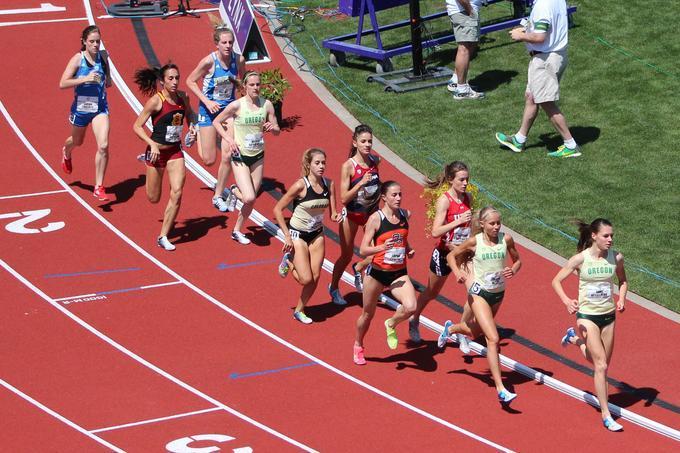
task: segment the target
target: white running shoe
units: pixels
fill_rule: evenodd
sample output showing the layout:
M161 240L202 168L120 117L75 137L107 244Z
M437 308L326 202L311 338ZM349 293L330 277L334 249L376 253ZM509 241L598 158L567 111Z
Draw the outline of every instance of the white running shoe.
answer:
M618 423L617 423L611 416L604 419L603 418L603 423L604 427L613 432L623 431L623 426Z
M231 238L239 243L243 245L247 245L251 243L251 240L246 237L243 233L237 231L233 231L231 235Z
M443 329L438 338L437 343L437 344L439 348L443 348L446 344L449 337L449 329L453 324L451 320L447 320L444 324Z
M469 341L465 335L461 334L457 333L459 334L455 334L456 340L459 344L459 348L462 353L465 354L469 354L471 351L470 344L469 346Z
M216 196L212 198L212 202L213 206L221 212L227 212L228 210L228 205L226 200L225 200L220 196Z
M456 100L476 100L485 98L485 94L483 92L479 92L475 91L471 88L467 89L469 90L463 91L458 91L457 88L454 92L453 98Z
M173 251L177 248L168 240L167 236L162 236L157 239L157 245L167 251Z
M503 404L507 404L514 400L517 396L517 394L513 393L510 392L505 389L498 392L498 397L499 401Z
M234 184L233 183L230 187L228 197L226 201L227 210L232 213L236 208L238 199L235 194L235 189L238 187Z
M458 83L458 79L456 73L454 72L451 78L448 82L447 86L447 90L450 92L455 92Z
M281 261L278 267L278 272L280 276L280 277L285 278L288 274L290 270L290 266L289 262L291 259L291 254L290 252L286 252L283 256Z

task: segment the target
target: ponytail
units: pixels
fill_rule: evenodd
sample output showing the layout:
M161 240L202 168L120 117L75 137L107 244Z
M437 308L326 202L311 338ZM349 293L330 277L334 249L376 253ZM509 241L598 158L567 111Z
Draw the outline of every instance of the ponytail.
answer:
M179 69L177 65L173 63L168 63L159 68L157 67L151 67L141 68L135 71L134 77L134 81L138 86L141 92L145 95L149 97L153 96L157 91L157 83L163 79L166 72L171 69L176 69L179 73Z
M469 168L464 162L460 161L453 161L445 166L444 168L434 180L428 178L425 183L426 188L431 189L437 189L441 187L445 184L450 182L454 179L457 172L461 171L465 171L469 172Z
M573 223L577 226L579 233L579 237L577 247L577 251L580 252L588 248L592 245L592 234L596 234L600 230L602 226L607 226L612 227L612 223L608 220L603 218L597 218L589 224L580 219L573 220Z
M213 28L213 39L215 44L218 44L220 42L220 38L222 34L227 33L231 35L233 40L234 36L234 32L223 22L221 18L213 14L208 13L208 17L211 24Z
M354 144L361 134L366 133L373 135L372 130L370 126L363 124L359 124L354 130L352 138L352 142L349 153L349 158L351 158L357 153L357 149Z

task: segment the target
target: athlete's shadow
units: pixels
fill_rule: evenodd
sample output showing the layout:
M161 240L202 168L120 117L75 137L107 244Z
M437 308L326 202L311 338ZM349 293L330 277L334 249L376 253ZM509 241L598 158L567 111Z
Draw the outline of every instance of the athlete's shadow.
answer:
M653 405L659 394L658 389L647 387L635 388L625 383L621 383L620 392L609 396L609 402L620 407L630 407L644 400L644 406L647 407Z
M207 235L208 231L214 228L227 229L227 217L224 215L216 215L218 216L206 217L202 217L187 219L177 223L169 235L169 239L178 238L173 242L177 244L195 241Z
M271 240L272 236L264 228L257 226L250 226L246 228L250 233L246 235L251 241L254 245L261 246L267 246L271 244Z
M301 115L293 115L284 118L280 127L282 132L287 132L291 131L300 125Z
M117 183L111 186L107 187L107 193L113 195L113 199L99 206L99 208L106 212L113 212L112 206L124 203L131 199L138 188L145 185L145 175L140 175L136 178L129 178L123 181ZM86 184L81 181L75 181L70 184L71 187L78 187L90 193L94 190L94 186Z
M261 184L260 193L267 192L271 193L272 191L276 191L284 195L287 190L286 186L281 182L275 179L268 177L264 177ZM281 197L275 197L277 200Z
M326 303L318 305L314 305L305 307L305 313L316 322L323 322L337 315L347 308L361 305L361 294L354 292L343 295L348 304L344 306L340 306L335 304L330 301Z
M413 347L411 341L407 340L407 347L411 344L411 348L406 351L385 357L366 357L367 361L383 363L396 363L396 370L403 370L408 368L428 372L433 372L437 370L438 366L437 362L434 358L435 355L440 354L440 350L437 346L436 341L422 341L417 347Z

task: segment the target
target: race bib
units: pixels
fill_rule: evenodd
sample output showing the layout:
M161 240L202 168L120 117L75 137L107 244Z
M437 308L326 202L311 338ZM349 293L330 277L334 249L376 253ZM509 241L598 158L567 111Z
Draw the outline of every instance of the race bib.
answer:
M480 284L476 282L474 282L470 288L468 292L471 294L473 294L478 295L481 291L482 289Z
M176 143L180 141L180 137L182 129L182 128L181 124L180 126L167 126L165 137L166 142L171 143Z
M307 223L307 227L309 231L313 231L318 229L321 228L323 219L323 214L319 214L321 215L313 216L309 219Z
M289 228L289 232L292 240L296 240L300 238L300 233L298 230L290 229Z
M406 251L405 247L392 247L394 248L387 249L384 256L383 260L385 264L389 264L398 265L403 264L406 256Z
M244 138L244 144L245 148L251 151L262 151L264 148L264 143L263 134L260 132L253 134L247 134Z
M470 237L471 227L456 227L453 232L453 236L451 240L454 244L459 245Z
M376 185L370 185L372 186L368 186L364 187L364 195L371 197L372 196L377 192L378 188L378 186Z
M76 105L77 111L81 113L97 113L98 109L98 96L77 96Z
M213 100L227 100L231 98L232 90L232 83L227 75L223 77L219 77L214 79L215 84L213 92Z
M604 301L610 299L612 294L612 290L610 282L598 282L596 283L588 283L586 286L586 296L589 300L598 301Z
M483 286L485 290L494 290L499 288L504 285L504 279L501 271L496 272L489 272L484 274L483 279Z

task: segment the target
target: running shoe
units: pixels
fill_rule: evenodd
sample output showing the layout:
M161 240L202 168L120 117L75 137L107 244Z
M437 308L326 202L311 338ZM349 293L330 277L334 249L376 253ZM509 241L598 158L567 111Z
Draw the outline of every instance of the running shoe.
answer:
M580 147L576 145L576 148L569 148L565 145L560 145L556 151L547 153L549 157L566 158L578 157L582 155L580 151Z
M416 343L420 343L422 341L419 330L419 321L412 318L413 319L409 319L409 336L412 342Z
M233 231L231 235L231 238L235 241L242 245L247 245L251 243L251 240L246 237L243 233L237 231Z
M570 343L571 345L571 339L577 336L573 327L569 327L566 332L566 334L562 337L561 342L562 347L567 347Z
M500 132L497 132L495 135L496 140L502 145L508 148L515 153L519 153L523 151L525 144L518 142L514 135L510 136Z
M67 159L65 155L62 150L62 156L61 167L65 174L71 174L72 172L72 159L70 158Z
M94 191L93 192L93 196L99 200L101 201L105 201L109 200L109 198L106 194L104 186L100 185L95 185Z
M177 248L168 240L167 236L162 236L157 239L157 245L167 251L173 251Z
M388 347L391 349L397 349L398 343L398 339L396 331L393 327L389 327L389 319L387 319L384 324L386 329Z
M215 196L212 198L212 202L213 206L221 212L227 212L228 210L228 205L225 199L220 196Z
M230 186L228 198L226 199L227 209L229 212L233 212L236 208L238 199L237 198L235 194L235 190L237 187L234 183Z
M468 338L465 335L457 333L458 334L455 334L456 339L459 344L459 347L460 351L464 354L469 354L471 351Z
M477 100L485 98L485 94L482 92L478 92L470 88L469 90L463 91L458 91L457 88L454 92L453 98L456 100Z
M354 345L353 348L353 360L356 365L365 365L366 361L364 355L364 348L360 346Z
M455 92L458 83L458 79L456 73L455 75L455 71L452 76L449 80L447 84L447 90L450 92Z
M196 134L194 134L190 131L185 134L184 139L184 144L186 148L189 148L193 146L193 145L196 141Z
M361 272L357 271L356 267L357 263L355 263L351 266L353 271L354 277L354 283L356 290L360 293L364 292L363 291L363 284Z
M616 432L623 431L623 426L618 423L617 423L611 416L604 419L603 418L603 423L604 427L608 429L610 431Z
M289 262L291 258L291 254L292 253L288 252L283 254L283 256L278 268L278 272L280 276L280 277L285 278L289 272L290 270L290 266Z
M517 396L517 394L513 393L510 392L505 389L504 389L499 392L498 391L498 396L499 402L504 403L502 404L507 404L514 400Z
M343 306L347 305L347 304L346 300L342 297L338 288L332 289L330 285L328 287L329 293L332 299L332 302L336 305Z
M444 324L444 325L443 329L438 338L437 343L438 347L440 348L444 348L449 337L449 329L453 324L451 320L447 320Z
M304 324L310 324L314 321L313 320L307 316L304 312L300 311L295 311L293 315L294 319Z

